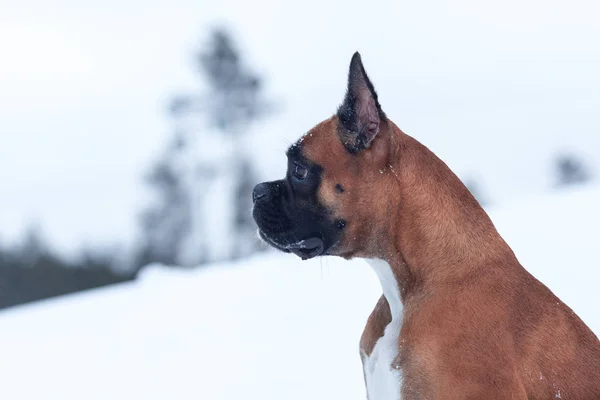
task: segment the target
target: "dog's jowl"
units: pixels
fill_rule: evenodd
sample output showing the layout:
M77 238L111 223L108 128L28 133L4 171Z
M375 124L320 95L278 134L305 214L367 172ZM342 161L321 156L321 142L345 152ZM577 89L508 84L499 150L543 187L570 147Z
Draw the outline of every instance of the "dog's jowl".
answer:
M380 279L384 292L368 319L360 344L368 400L429 399L545 399L600 400L600 342L587 326L547 288L526 271L500 236L486 213L453 172L426 147L400 130L385 114L357 52L351 61L346 95L336 114L315 126L287 151L288 165L284 179L255 186L253 214L261 237L275 248L307 259L323 255L366 258Z

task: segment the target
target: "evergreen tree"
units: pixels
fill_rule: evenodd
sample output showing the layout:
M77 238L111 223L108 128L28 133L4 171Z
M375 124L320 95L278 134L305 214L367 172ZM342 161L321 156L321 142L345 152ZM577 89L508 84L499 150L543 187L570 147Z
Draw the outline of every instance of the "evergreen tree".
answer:
M18 248L17 253L17 257L23 266L30 267L36 264L39 260L48 255L48 247L37 224L32 224L27 230L22 244Z
M178 151L172 152L158 164L166 177L151 180L150 185L161 194L158 202L145 214L143 225L145 242L143 262L157 261L173 265L195 265L203 262L236 259L263 248L255 237L255 224L250 215L252 188L258 180L247 150L244 145L244 139L250 125L272 111L262 94L263 80L242 61L241 53L226 30L218 29L212 32L207 46L195 56L195 65L206 86L205 92L180 95L173 99L170 109L173 116L181 126L178 132Z
M190 231L191 209L190 198L181 173L176 167L176 162L183 147L183 141L178 135L173 142L147 176L147 183L153 187L156 196L154 206L143 213L141 218L141 222L144 235L144 241L139 263L144 264L151 262L157 262L171 264L176 262L179 248L185 236Z
M572 155L562 155L557 157L555 166L556 170L557 179L556 186L566 186L583 183L591 179L591 174L588 169L580 159Z
M486 206L487 204L487 199L483 194L480 186L478 181L474 179L470 178L464 181L465 185L471 193L482 206Z

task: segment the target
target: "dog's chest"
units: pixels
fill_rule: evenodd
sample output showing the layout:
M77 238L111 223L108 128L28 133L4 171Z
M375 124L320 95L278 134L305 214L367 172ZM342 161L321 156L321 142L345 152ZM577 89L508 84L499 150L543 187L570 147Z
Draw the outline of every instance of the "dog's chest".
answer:
M400 331L402 324L402 305L397 282L388 263L380 260L367 260L379 277L383 291L390 308L392 319L385 329L383 334L377 341L371 353L363 357L363 364L368 400L401 400L402 374L398 366L394 365L399 353L398 343Z

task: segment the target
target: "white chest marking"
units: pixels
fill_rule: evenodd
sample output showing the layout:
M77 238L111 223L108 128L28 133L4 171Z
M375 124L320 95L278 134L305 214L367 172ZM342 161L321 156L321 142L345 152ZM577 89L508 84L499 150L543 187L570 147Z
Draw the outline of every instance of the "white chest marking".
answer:
M402 375L400 369L392 366L398 354L398 342L400 330L402 325L403 309L397 282L389 264L383 260L373 259L366 260L376 273L380 281L384 295L389 305L392 318L391 322L385 327L383 336L378 339L370 355L363 357L363 365L365 377L368 400L401 400Z

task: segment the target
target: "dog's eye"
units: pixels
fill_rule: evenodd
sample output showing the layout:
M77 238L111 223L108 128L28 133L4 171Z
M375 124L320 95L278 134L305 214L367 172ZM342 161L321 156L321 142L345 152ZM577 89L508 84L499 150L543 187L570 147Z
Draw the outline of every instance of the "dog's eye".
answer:
M305 179L308 174L308 169L299 165L296 164L295 167L293 174L296 179L301 180Z

